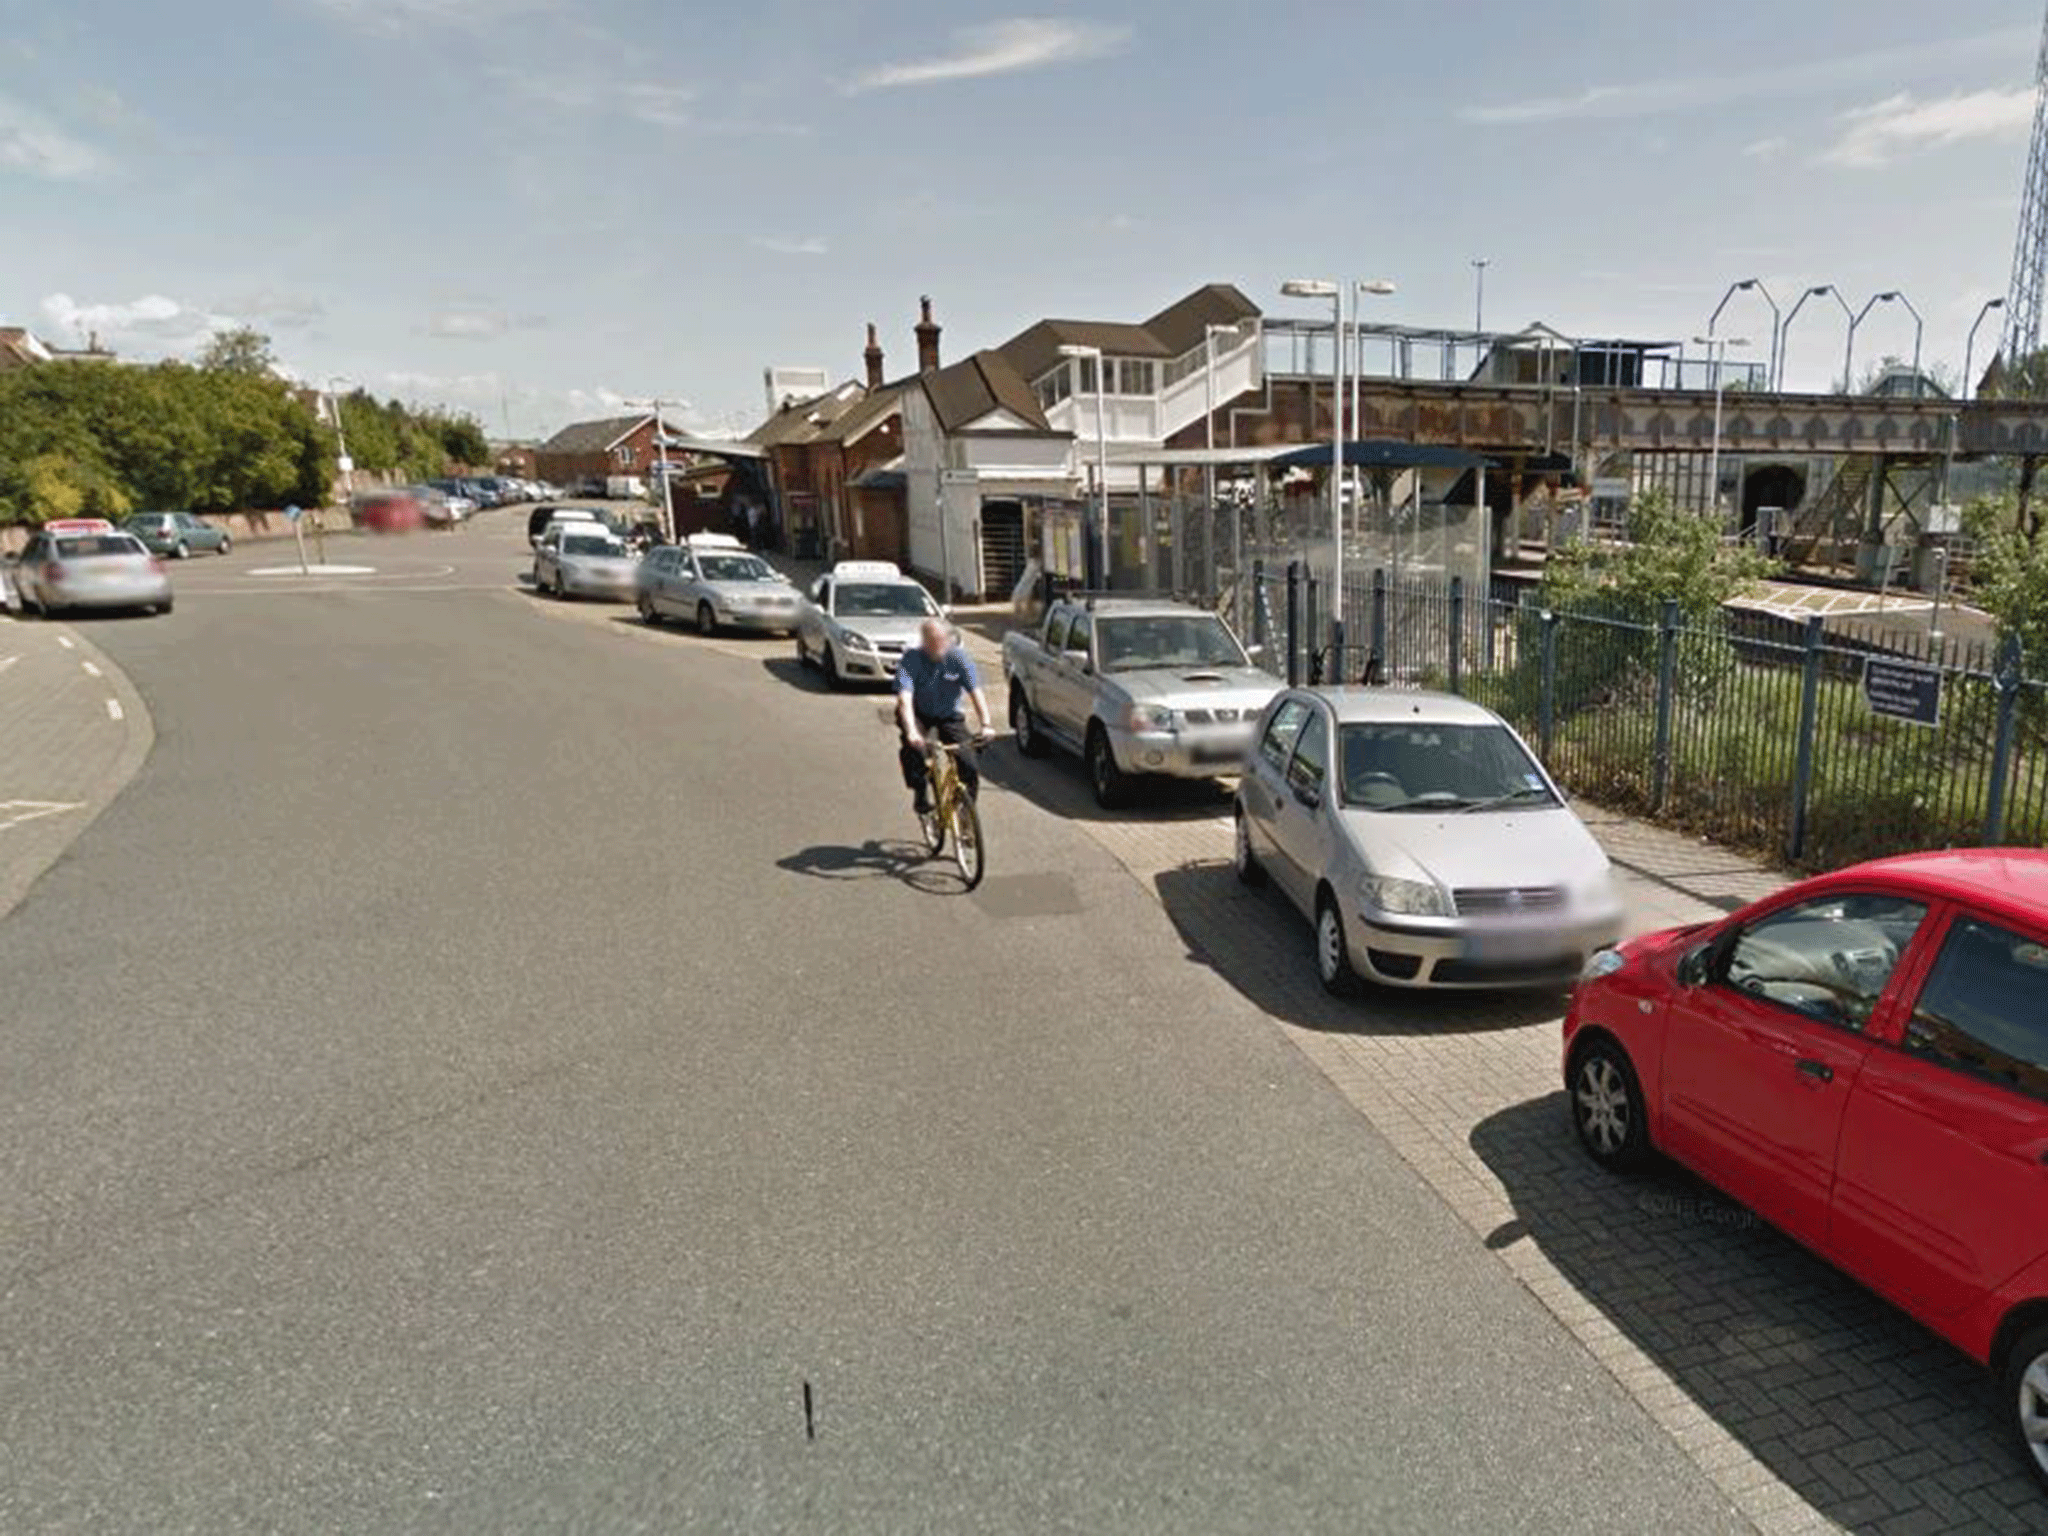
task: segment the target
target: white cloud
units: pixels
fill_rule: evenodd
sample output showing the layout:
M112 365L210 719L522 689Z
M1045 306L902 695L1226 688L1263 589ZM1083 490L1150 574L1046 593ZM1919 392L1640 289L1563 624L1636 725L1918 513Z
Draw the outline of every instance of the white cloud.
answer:
M1055 18L1012 18L955 30L952 51L921 59L885 64L864 71L849 83L848 89L856 92L996 76L1106 57L1122 50L1132 35L1131 27Z
M1770 136L1752 142L1744 146L1741 152L1745 157L1767 162L1781 158L1791 148L1789 140L1781 136Z
M2032 127L2036 92L2031 88L1977 90L1924 100L1904 92L1840 115L1841 135L1818 155L1821 163L1861 169L1884 167L1901 153L1983 139L2024 139Z
M70 133L24 103L0 94L0 172L13 171L43 180L71 182L93 180L109 174L114 166L104 151Z
M796 237L784 235L766 236L753 236L751 243L761 249L774 254L790 256L823 256L829 253L829 243L820 236Z
M515 315L483 305L463 304L434 311L429 317L425 329L430 337L447 340L480 340L493 338L514 330L544 329L547 324L546 318L538 315Z
M1994 32L1936 40L1908 47L1890 47L1836 55L1729 75L1708 75L1590 86L1575 92L1465 108L1457 116L1478 126L1512 126L1574 120L1612 120L1679 113L1746 100L1796 96L1873 79L1892 80L1939 65L1991 61L2008 64L2014 57L2031 58L2038 36L2030 30L2003 29Z
M616 113L647 126L670 128L691 127L693 120L687 109L697 96L694 88L674 83L642 80L619 82L564 70L541 71L503 64L488 67L484 73L495 82L535 103L561 112Z
M118 350L126 348L161 354L187 351L204 343L214 332L235 325L233 318L191 306L161 294L149 294L130 301L82 303L59 291L43 298L40 310L63 344L74 345L95 334Z
M312 5L343 22L371 32L394 35L432 28L482 30L539 12L557 9L558 0L309 0Z

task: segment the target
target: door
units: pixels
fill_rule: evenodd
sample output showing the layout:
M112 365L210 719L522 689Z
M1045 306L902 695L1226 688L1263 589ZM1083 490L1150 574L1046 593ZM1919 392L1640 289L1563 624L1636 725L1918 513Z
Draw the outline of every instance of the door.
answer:
M2048 933L2027 933L1967 912L1956 913L1892 1047L1875 1049L1845 1115L1831 1242L1841 1262L1926 1316L1947 1316L1972 1306L2048 1250L2048 969Z
M1048 649L1042 712L1052 721L1056 728L1076 741L1082 741L1093 710L1094 682L1090 660L1092 618L1085 610L1074 610L1062 644L1058 650ZM1056 625L1050 637L1058 642L1060 633Z
M1313 912L1315 892L1327 863L1331 723L1325 709L1308 704L1286 771L1284 788L1275 798L1272 840L1295 899L1305 912Z
M1923 904L1878 893L1845 893L1807 899L1759 917L1719 947L1704 984L1683 991L1672 1003L1662 1070L1664 1148L1801 1241L1823 1247L1844 1110L1873 1045L1867 1032L1927 911Z
M1247 832L1253 851L1291 900L1299 900L1277 838L1283 803L1292 804L1286 775L1311 707L1300 697L1290 696L1282 701L1269 718L1250 761L1250 771L1241 779L1240 794L1247 819Z

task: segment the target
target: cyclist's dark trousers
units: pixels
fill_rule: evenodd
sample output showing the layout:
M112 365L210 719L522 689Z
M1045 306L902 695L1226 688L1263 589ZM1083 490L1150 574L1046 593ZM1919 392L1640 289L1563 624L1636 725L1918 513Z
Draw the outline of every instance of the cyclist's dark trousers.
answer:
M964 747L955 758L958 773L970 798L978 797L979 776L973 732L962 717L940 721L919 716L918 727L930 739L949 745ZM899 754L905 784L915 795L924 791L927 783L927 772L923 753L902 741Z

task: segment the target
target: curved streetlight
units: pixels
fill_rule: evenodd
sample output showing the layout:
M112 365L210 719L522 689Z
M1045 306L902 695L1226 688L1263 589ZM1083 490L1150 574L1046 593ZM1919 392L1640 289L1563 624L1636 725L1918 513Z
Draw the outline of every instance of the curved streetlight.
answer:
M1976 388L1976 382L1973 375L1974 351L1979 330L1985 319L1995 310L2002 310L2008 301L2003 297L1995 297L1985 302L1970 330L1967 344L1965 365L1961 388L1961 397L1965 402L1972 398Z
M1777 368L1779 360L1779 336L1783 321L1782 311L1760 278L1753 277L1732 283L1710 318L1706 335L1709 341L1717 335L1719 319L1737 293L1754 292L1763 299L1773 315L1769 356L1766 363L1766 382L1774 391L1777 387Z
M1083 344L1063 344L1058 347L1058 355L1071 361L1091 361L1095 380L1095 406L1099 481L1095 525L1087 541L1087 556L1083 564L1093 568L1086 574L1089 584L1105 590L1110 586L1108 528L1109 497L1106 418L1106 377L1108 362L1100 347ZM943 476L939 474L940 526L944 532ZM946 581L950 592L950 567Z
M1853 352L1856 332L1873 308L1882 303L1899 303L1913 316L1916 336L1913 363L1915 398L1919 397L1921 386L1919 373L1924 335L1924 322L1918 310L1904 294L1896 289L1875 294L1855 317L1850 326L1847 351L1845 355L1844 394L1853 393Z
M1789 340L1791 328L1808 301L1814 298L1825 296L1833 297L1842 309L1846 317L1853 322L1854 316L1847 303L1833 284L1810 286L1794 306L1780 330L1779 367L1781 382L1785 370L1784 366L1789 349Z

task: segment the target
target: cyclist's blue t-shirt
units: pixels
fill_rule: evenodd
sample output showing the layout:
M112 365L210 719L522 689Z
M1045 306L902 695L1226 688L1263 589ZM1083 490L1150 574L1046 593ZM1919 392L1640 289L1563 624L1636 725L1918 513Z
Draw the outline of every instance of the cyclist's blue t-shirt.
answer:
M964 717L966 696L981 686L975 666L962 648L954 646L935 662L921 648L913 647L903 654L896 673L896 690L899 695L906 693L912 695L914 712L920 719L949 720Z

